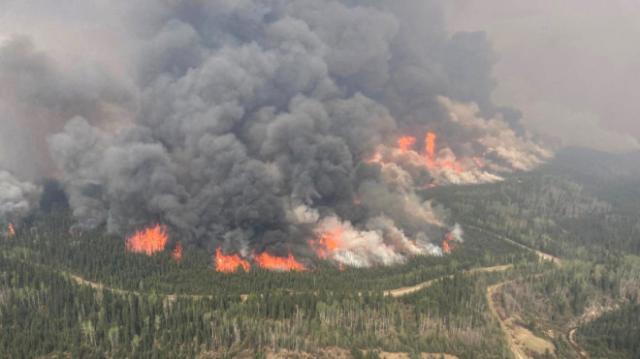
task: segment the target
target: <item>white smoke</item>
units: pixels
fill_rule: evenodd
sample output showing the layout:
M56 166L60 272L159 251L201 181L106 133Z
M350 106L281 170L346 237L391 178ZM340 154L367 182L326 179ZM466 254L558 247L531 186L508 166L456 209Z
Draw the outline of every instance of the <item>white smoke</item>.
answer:
M28 182L21 181L7 171L0 170L0 222L12 222L20 219L29 213L37 202L40 191L38 187Z
M489 167L496 171L509 172L514 170L529 171L544 163L553 156L552 152L533 140L517 135L513 129L501 118L495 118L485 119L480 116L480 110L476 104L465 104L443 97L439 97L440 102L448 112L450 121L461 126L466 130L476 132L478 137L473 140L482 147L484 156L496 159L490 162Z
M506 175L515 171L530 171L551 159L554 153L526 135L519 135L500 117L486 119L482 117L480 108L476 104L457 102L445 97L439 96L438 101L445 112L444 117L449 124L448 131L455 130L453 140L443 146L441 141L437 143L437 150L433 159L428 158L424 151L415 147L407 150L387 145L379 146L374 156L368 160L369 163L380 166L383 180L389 184L407 189L416 188L427 188L438 185L454 185L492 183L502 181ZM428 176L421 175L420 171L428 172Z
M341 264L354 267L370 267L376 265L390 265L404 263L408 258L418 255L431 255L439 253L438 248L426 240L423 234L419 234L415 240L409 239L390 219L383 217L375 217L369 220L365 230L356 230L350 222L345 222L334 216L322 219L316 226L316 238L321 239L325 236L333 236L335 248L327 251L327 258ZM316 244L321 247L322 243Z

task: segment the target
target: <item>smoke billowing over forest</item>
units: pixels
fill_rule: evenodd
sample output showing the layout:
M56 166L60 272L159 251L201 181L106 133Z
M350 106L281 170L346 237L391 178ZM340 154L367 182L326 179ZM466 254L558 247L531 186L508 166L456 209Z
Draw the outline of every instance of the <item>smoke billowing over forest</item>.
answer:
M214 253L218 248L247 257L266 252L278 256L318 257L353 267L399 264L418 254L442 255L441 243L446 237L462 241L462 231L444 208L421 197L419 191L436 186L496 182L509 172L531 170L553 155L519 125L518 111L493 104L490 96L495 83L491 71L495 56L484 33L447 33L438 2L353 0L181 1L96 2L65 13L62 22L51 26L63 32L77 27L83 17L100 19L83 40L86 44L69 49L75 59L39 48L37 42L27 36L8 34L0 44L0 138L0 167L9 171L0 175L0 216L9 218L11 210L23 213L34 206L37 187L26 183L53 176L62 183L79 229L105 228L108 232L124 237L158 223L166 228L171 241L200 246Z

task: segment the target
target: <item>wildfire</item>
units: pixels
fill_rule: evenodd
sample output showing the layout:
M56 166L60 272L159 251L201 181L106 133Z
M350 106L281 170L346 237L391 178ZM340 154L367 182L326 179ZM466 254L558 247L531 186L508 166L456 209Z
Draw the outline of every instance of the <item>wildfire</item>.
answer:
M126 247L128 251L136 253L143 253L147 255L152 255L155 253L163 251L168 241L168 235L165 227L159 224L137 232L126 240Z
M256 256L254 260L260 267L268 270L285 271L305 271L306 267L301 263L296 260L294 256L290 252L287 258L273 256L265 252Z
M14 237L16 235L16 231L14 225L11 223L8 224L7 233L7 237L10 238Z
M464 166L454 158L438 158L437 153L437 143L438 137L436 133L432 132L428 132L425 136L425 153L426 163L428 168L438 170L448 170L453 171L459 174L463 173L465 170Z
M379 151L375 153L365 162L369 164L379 164L384 165L390 163L397 163L399 156L406 156L413 161L418 160L428 169L433 173L454 173L458 175L465 173L468 169L467 162L474 164L479 168L484 167L484 163L481 157L470 158L462 161L459 161L451 150L447 149L442 151L438 151L438 134L432 131L427 131L424 137L424 147L422 152L416 149L417 138L409 135L402 136L397 139L396 153L392 152ZM428 186L434 186L437 184L428 184Z
M322 259L326 259L334 252L339 249L342 245L341 237L343 233L342 229L338 229L330 231L323 233L318 239L309 241L309 245L315 252L318 257Z
M231 255L224 255L219 247L216 251L215 261L216 271L224 273L232 273L236 272L240 267L246 272L250 272L250 263L242 259L239 255L235 254Z
M425 155L429 161L433 161L436 159L437 139L437 134L433 132L427 132L426 136L425 137Z
M411 151L413 148L416 142L416 138L412 136L403 136L398 139L397 143L399 148L404 152Z
M443 253L448 254L452 253L454 246L453 247L454 235L450 232L445 238L442 243L442 249Z
M454 160L449 160L443 159L436 162L428 162L427 165L430 169L434 169L447 170L453 171L459 174L465 172L464 166L460 163Z
M177 243L171 255L173 259L177 262L181 262L183 254L183 247L181 243Z

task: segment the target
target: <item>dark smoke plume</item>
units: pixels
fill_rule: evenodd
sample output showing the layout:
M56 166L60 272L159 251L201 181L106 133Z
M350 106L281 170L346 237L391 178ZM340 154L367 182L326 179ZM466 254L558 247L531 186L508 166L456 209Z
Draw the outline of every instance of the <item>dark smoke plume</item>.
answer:
M4 44L0 43L0 123L0 168L9 169L23 177L38 179L44 175L50 175L55 172L47 149L47 136L61 130L66 122L74 116L82 116L93 123L111 119L119 107L125 105L128 95L126 90L115 83L99 68L88 69L78 64L71 70L63 70L50 57L36 49L29 38L22 36L9 38Z
M500 109L491 103L493 57L488 41L482 33L446 34L440 7L434 1L294 0L138 1L131 5L117 4L127 20L126 31L135 50L130 60L135 90L100 76L85 84L79 74L60 73L24 41L7 45L0 51L35 62L24 72L44 74L45 84L22 84L22 78L11 80L28 90L19 103L57 124L64 120L64 130L49 137L50 150L79 226L91 229L105 224L109 232L124 235L154 223L167 224L173 238L212 249L219 247L247 254L267 250L276 254L311 255L308 240L339 230L343 249L330 258L345 265L362 266L398 263L413 255L440 252L436 244L453 225L442 208L419 199L417 178L445 183L470 183L500 180L499 173L533 168L550 154L508 126ZM373 162L369 159L395 146L397 137L429 130L440 133L448 146L437 156L484 156L487 164L458 173L447 171L441 175L407 159L397 163ZM109 126L114 120L113 106L126 114L121 126ZM7 66L7 61L0 61L0 77ZM42 100L55 106L42 106Z

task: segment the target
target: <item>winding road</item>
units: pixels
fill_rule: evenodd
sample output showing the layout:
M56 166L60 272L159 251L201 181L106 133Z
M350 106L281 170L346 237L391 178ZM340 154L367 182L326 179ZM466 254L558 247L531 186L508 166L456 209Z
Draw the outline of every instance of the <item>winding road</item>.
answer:
M526 359L530 357L515 343L515 334L507 323L505 318L498 313L498 306L494 298L496 293L498 293L504 286L513 282L514 281L507 281L505 282L499 283L488 287L486 293L486 297L491 313L498 321L501 329L507 341L509 348L516 359Z
M576 333L578 328L577 327L575 328L571 328L568 333L567 335L567 339L570 344L574 349L578 355L580 359L587 359L589 358L589 354L580 346L576 339Z
M438 282L446 278L453 278L454 274L445 276L430 280L413 286L403 287L395 289L385 291L383 296L390 296L394 298L397 298L409 295L432 286ZM469 270L462 272L465 274L486 273L503 272L513 268L513 265L499 265L501 266L482 267Z

